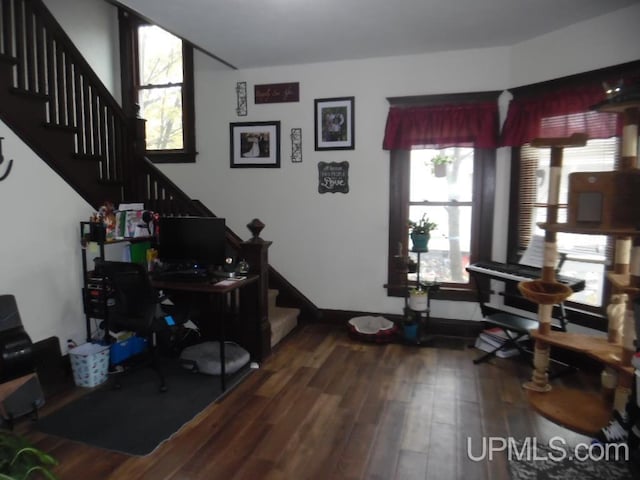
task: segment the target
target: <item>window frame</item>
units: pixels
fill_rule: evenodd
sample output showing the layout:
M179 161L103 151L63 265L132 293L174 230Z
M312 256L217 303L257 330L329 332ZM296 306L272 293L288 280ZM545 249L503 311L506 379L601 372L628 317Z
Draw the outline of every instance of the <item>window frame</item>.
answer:
M196 159L195 104L194 79L194 61L193 46L182 38L182 47L183 76L182 87L182 107L183 149L155 150L145 150L145 156L155 163L194 163ZM121 8L118 14L119 19L122 102L124 111L132 117L138 116L138 92L141 86L140 81L138 47L138 28L142 26L153 25L153 23L139 17L132 12Z
M404 297L406 293L406 274L399 267L397 257L400 247L404 253L409 251L407 219L409 218L410 192L410 150L390 150L389 198L389 236L387 262L387 296ZM485 149L474 147L474 164L470 258L470 262L490 259L491 255L493 235L493 218L496 183L496 149ZM391 98L387 99L391 106L410 106L481 102L498 98L501 92L477 92L479 93L435 95ZM437 295L438 300L477 301L476 286L470 277L468 284L450 283L443 283Z

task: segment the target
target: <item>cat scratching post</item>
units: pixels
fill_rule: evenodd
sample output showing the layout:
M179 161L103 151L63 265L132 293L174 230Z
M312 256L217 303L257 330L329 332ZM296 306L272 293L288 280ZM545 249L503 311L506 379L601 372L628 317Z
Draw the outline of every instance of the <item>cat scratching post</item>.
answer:
M538 280L520 282L518 287L523 296L538 305L538 312L539 332L544 335L548 334L551 330L551 322L553 306L563 301L572 294L572 290L565 285L557 282L555 271L557 263L556 231L545 230L545 239L542 278ZM587 136L583 134L575 134L567 138L541 138L532 140L531 145L537 148L551 148L550 175L547 208L547 224L556 224L558 220L559 196L562 165L563 149L567 147L577 147L586 145ZM531 381L524 384L524 388L540 392L550 391L551 387L548 382L548 368L550 356L550 346L540 339L536 339L534 351L534 370Z

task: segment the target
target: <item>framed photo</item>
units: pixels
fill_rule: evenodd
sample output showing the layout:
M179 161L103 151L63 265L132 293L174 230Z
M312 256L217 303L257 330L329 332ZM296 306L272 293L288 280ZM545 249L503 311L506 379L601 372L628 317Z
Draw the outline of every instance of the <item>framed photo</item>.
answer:
M343 97L339 98L316 99L314 104L315 120L315 150L355 150L354 112L354 97Z
M272 121L268 122L252 122L230 123L230 168L248 168L252 167L263 168L280 168L280 121Z

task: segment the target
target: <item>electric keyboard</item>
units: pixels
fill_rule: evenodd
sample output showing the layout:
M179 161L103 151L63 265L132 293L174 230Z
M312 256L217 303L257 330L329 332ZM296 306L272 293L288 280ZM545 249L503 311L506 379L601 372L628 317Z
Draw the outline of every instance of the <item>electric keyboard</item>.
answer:
M482 261L471 264L466 267L467 271L486 275L492 278L518 282L532 280L541 278L541 269L533 267L515 264L506 264L498 262L488 261ZM585 280L560 275L556 275L556 280L568 286L575 292L582 291L585 287Z

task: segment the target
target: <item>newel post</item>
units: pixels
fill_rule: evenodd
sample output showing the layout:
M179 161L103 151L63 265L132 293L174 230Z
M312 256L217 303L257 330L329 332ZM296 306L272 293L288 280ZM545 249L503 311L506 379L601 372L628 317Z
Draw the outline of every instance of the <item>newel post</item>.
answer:
M251 274L259 275L255 290L256 302L243 302L256 321L250 323L255 330L251 334L252 351L256 352L257 360L261 361L271 353L271 329L268 314L268 249L273 242L263 240L259 235L265 225L259 219L254 219L246 226L252 232L252 238L241 243L239 255L249 264Z
M131 134L132 143L129 149L129 153L128 157L124 163L125 173L124 179L125 187L125 200L140 200L147 197L144 193L144 179L142 167L142 163L146 153L146 120L139 116L139 106L136 105L134 116L129 117L129 127Z

